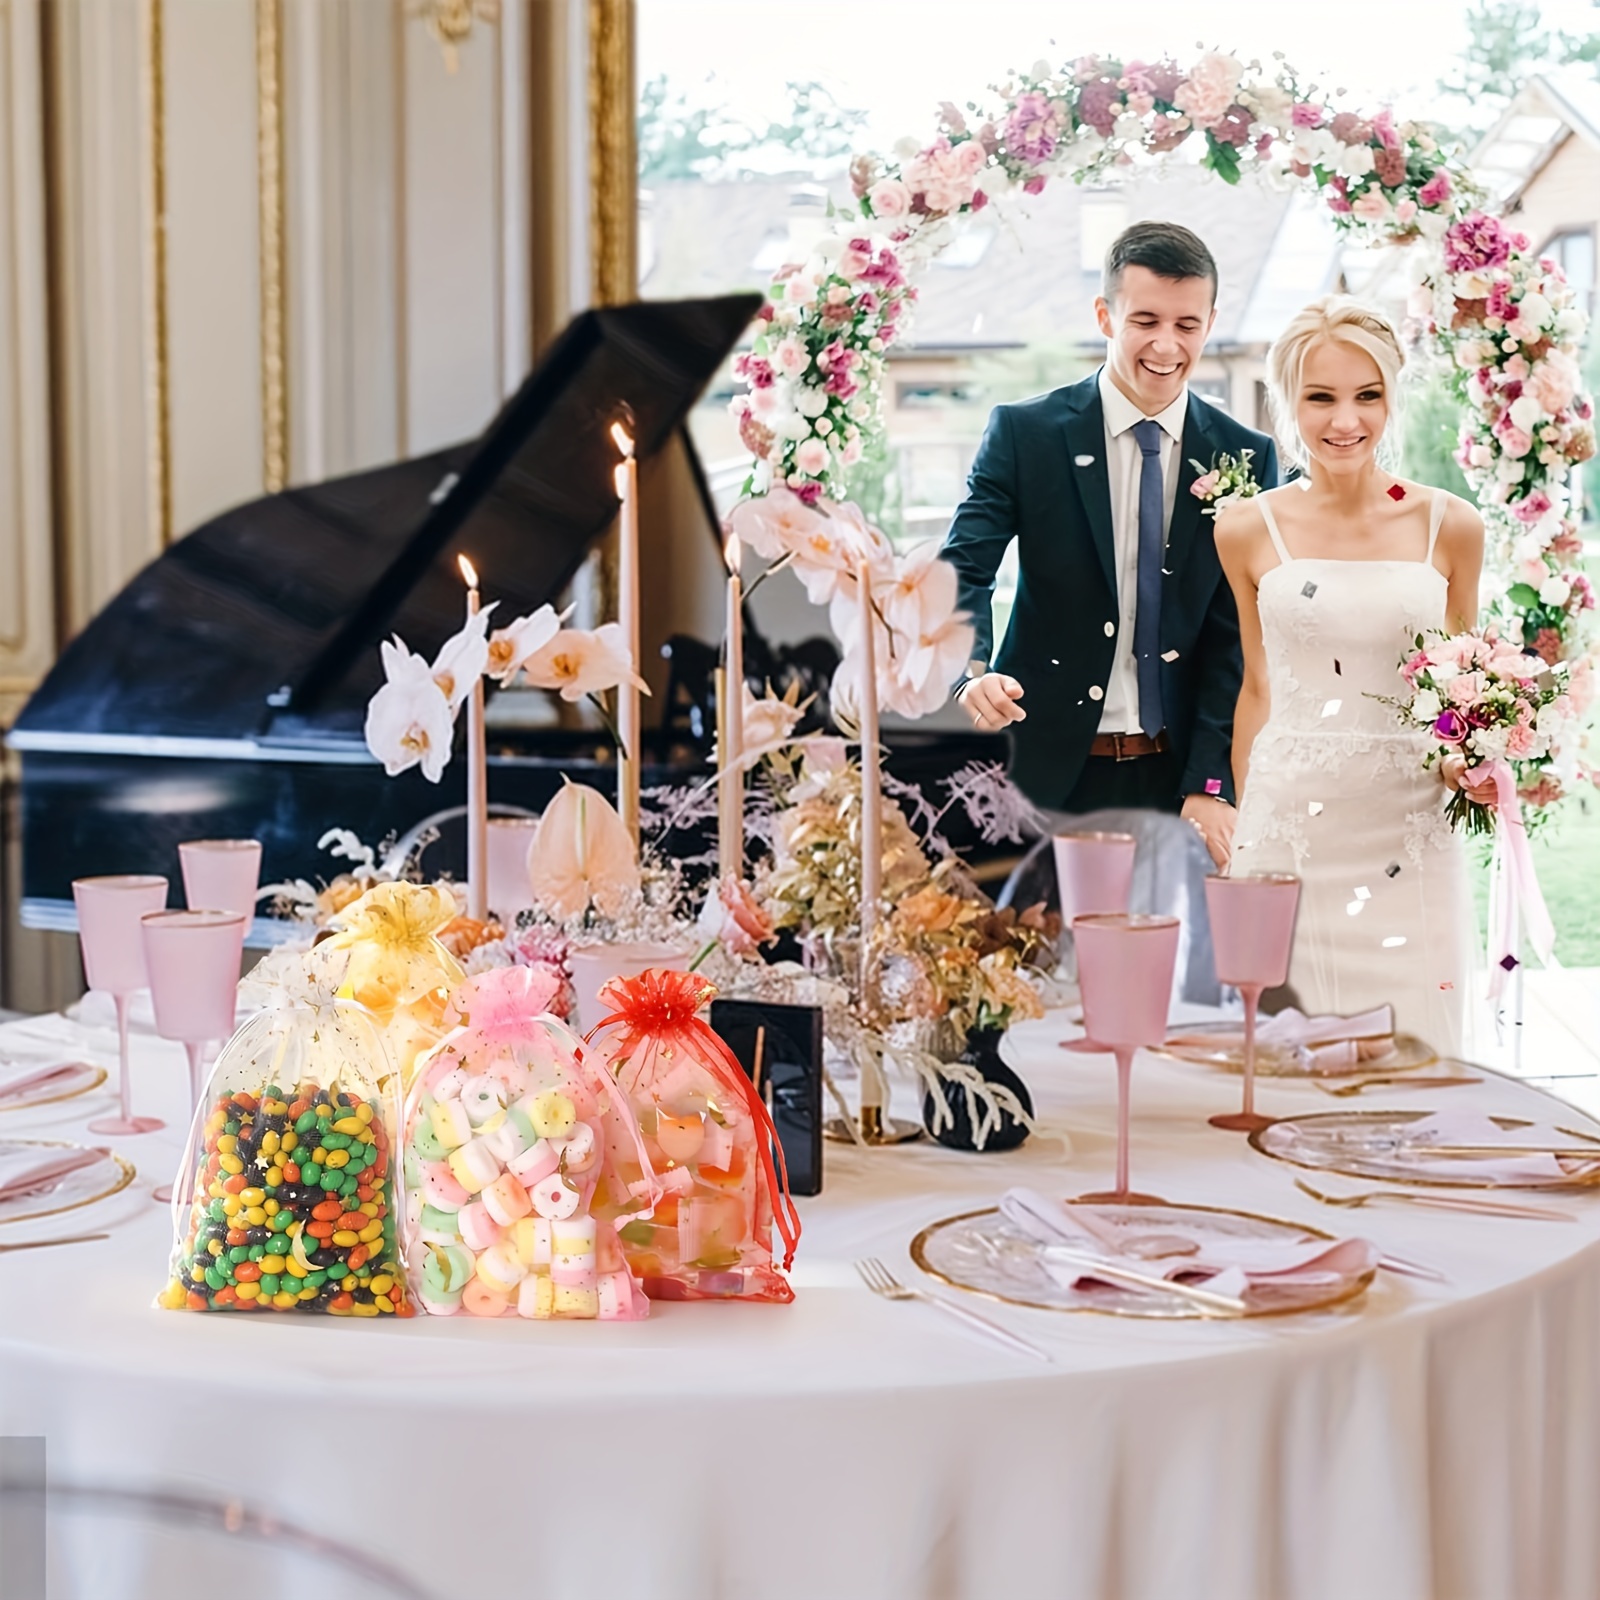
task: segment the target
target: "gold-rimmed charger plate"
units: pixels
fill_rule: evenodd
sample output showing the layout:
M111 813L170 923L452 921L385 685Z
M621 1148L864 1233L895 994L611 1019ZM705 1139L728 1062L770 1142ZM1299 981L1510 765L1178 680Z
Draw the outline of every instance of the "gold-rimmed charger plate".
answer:
M1044 1269L1039 1242L1012 1225L995 1206L947 1217L927 1226L911 1241L910 1256L922 1271L948 1286L1004 1303L1060 1312L1080 1312L1152 1320L1197 1320L1205 1315L1192 1301L1154 1291L1105 1284L1089 1289L1061 1286ZM1236 1237L1332 1240L1334 1236L1312 1226L1260 1214L1224 1208L1143 1201L1137 1202L1068 1202L1092 1206L1098 1222L1114 1231L1122 1228L1147 1234L1210 1234ZM1352 1300L1366 1290L1374 1274L1369 1270L1329 1285L1298 1287L1292 1295L1269 1298L1253 1292L1247 1316L1279 1316L1323 1309ZM1160 1263L1131 1257L1128 1264L1147 1273L1160 1273Z
M1591 1187L1600 1184L1600 1136L1557 1125L1556 1132L1594 1148L1593 1161L1561 1176L1490 1179L1470 1171L1459 1158L1439 1156L1429 1160L1424 1147L1412 1146L1409 1154L1398 1156L1394 1153L1406 1126L1436 1113L1422 1110L1340 1110L1279 1118L1249 1136L1249 1144L1264 1156L1306 1169L1413 1187L1468 1189L1559 1189ZM1505 1131L1536 1126L1530 1119L1496 1116L1490 1119ZM1503 1159L1515 1160L1514 1151Z
M1259 1077L1331 1079L1406 1072L1438 1063L1438 1054L1430 1044L1413 1034L1395 1034L1394 1049L1381 1056L1332 1065L1304 1057L1297 1048L1258 1042L1255 1071ZM1239 1074L1243 1071L1242 1023L1235 1021L1201 1023L1172 1030L1175 1034L1152 1052L1173 1059Z
M86 1094L104 1083L107 1078L107 1069L87 1062L73 1063L60 1074L13 1095L0 1096L0 1112L32 1108L64 1101Z
M136 1174L134 1166L122 1157L107 1150L98 1152L100 1159L70 1172L50 1186L0 1202L0 1225L55 1215L89 1205L118 1193L132 1182ZM69 1141L0 1139L0 1148L68 1149L89 1148Z

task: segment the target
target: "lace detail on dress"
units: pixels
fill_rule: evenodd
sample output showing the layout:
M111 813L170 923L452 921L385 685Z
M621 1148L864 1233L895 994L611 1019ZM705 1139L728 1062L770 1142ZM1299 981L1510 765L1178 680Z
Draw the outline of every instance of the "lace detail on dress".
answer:
M1453 850L1458 842L1442 805L1435 809L1410 812L1406 815L1407 830L1405 838L1405 850L1408 858L1414 866L1422 867L1425 860L1425 851L1440 851Z

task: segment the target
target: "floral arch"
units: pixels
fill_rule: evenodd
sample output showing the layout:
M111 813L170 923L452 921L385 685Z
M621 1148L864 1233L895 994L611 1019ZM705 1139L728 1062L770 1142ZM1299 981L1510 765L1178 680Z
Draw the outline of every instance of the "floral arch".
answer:
M1052 180L1106 181L1137 172L1196 138L1204 143L1201 164L1230 184L1250 169L1312 191L1326 204L1343 236L1372 245L1411 247L1411 317L1415 338L1446 364L1463 412L1458 459L1487 519L1493 591L1489 614L1504 633L1551 663L1567 662L1574 712L1582 712L1590 695L1593 592L1579 566L1582 550L1569 492L1570 469L1596 453L1592 399L1581 392L1577 354L1588 325L1558 267L1491 213L1463 160L1421 123L1339 109L1275 56L1272 70L1210 52L1188 66L1085 56L1056 71L1043 62L995 90L1001 101L990 110L941 104L938 135L924 147L905 141L892 158L861 155L849 167L855 206L836 211L808 260L783 266L772 281L753 348L735 369L749 389L732 402L742 439L755 458L746 491L759 496L784 484L809 505L847 499L851 470L881 418L885 352L907 329L920 273L986 205L1041 192ZM1570 740L1558 757L1523 770L1524 796L1538 806L1554 801L1577 777L1596 778Z

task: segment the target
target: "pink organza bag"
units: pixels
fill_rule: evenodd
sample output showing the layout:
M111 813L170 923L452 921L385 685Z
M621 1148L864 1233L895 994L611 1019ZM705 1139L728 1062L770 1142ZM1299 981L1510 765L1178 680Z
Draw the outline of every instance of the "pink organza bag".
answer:
M405 1106L404 1139L408 1271L415 1298L430 1315L623 1320L646 1317L649 1304L625 1258L617 1229L648 1214L661 1193L631 1108L576 1035L546 1011L557 980L543 970L511 966L466 979L451 994L449 1017L456 1025L421 1062Z
M792 1265L801 1225L788 1191L781 1150L766 1105L724 1042L696 1014L716 993L714 985L688 972L653 969L638 977L615 979L599 995L609 1013L588 1036L637 1116L648 1158L665 1192L650 1216L630 1217L619 1230L625 1253L649 1296L658 1299L735 1299L789 1302L794 1291L773 1261L771 1234L775 1222L784 1243L783 1272Z

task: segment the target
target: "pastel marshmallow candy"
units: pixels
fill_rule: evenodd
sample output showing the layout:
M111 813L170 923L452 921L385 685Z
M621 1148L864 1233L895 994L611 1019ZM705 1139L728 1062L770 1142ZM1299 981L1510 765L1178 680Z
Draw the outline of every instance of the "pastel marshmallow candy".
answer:
M454 1150L463 1145L472 1137L472 1127L465 1108L456 1100L436 1100L430 1114L431 1129L438 1140L447 1150Z
M532 1097L529 1113L535 1132L543 1139L564 1139L570 1137L577 1121L577 1112L573 1102L567 1095L555 1090L548 1090Z
M419 1162L443 1161L447 1157L448 1149L438 1138L433 1129L431 1121L432 1104L430 1102L423 1114L414 1119L408 1155L414 1153Z
M454 1243L458 1237L457 1214L454 1210L443 1210L424 1204L420 1209L420 1214L417 1220L418 1236L424 1243L449 1244Z
M534 1209L540 1216L555 1220L570 1218L580 1209L581 1193L558 1174L551 1174L529 1188L529 1196Z
M633 1283L630 1275L625 1269L605 1273L599 1280L597 1294L599 1319L604 1320L616 1320L631 1319L635 1316Z
M483 1317L499 1317L510 1309L510 1291L497 1291L480 1277L476 1277L462 1290L461 1309L472 1315Z
M494 1219L482 1201L472 1201L457 1213L458 1227L463 1241L472 1251L482 1251L499 1242L503 1235L503 1230Z
M674 1162L683 1163L693 1160L700 1150L705 1138L705 1119L699 1112L680 1118L658 1111L657 1118L656 1139L664 1155Z
M510 1294L527 1274L528 1268L520 1261L514 1248L508 1241L501 1241L482 1253L477 1260L476 1276L498 1293Z
M457 1099L469 1077L465 1067L458 1065L442 1075L433 1083L431 1091L436 1101L451 1101Z
M537 1138L527 1117L516 1107L512 1107L479 1129L479 1137L484 1139L503 1163L508 1166L534 1144Z
M511 1235L520 1260L528 1267L550 1266L553 1250L552 1221L544 1217L524 1216L513 1225Z
M457 1244L440 1249L428 1249L422 1264L422 1292L427 1299L453 1309L458 1304L465 1286L475 1272L475 1261L471 1253Z
M560 1150L553 1142L540 1138L530 1149L508 1162L509 1169L525 1187L531 1188L547 1177L557 1172L560 1164Z
M446 1161L427 1163L422 1169L421 1189L427 1204L443 1211L456 1211L470 1199L469 1191L459 1182Z
M599 1300L597 1286L564 1286L558 1283L552 1283L552 1314L556 1317L579 1319L596 1319L599 1315Z
M504 1173L482 1191L482 1201L495 1222L503 1226L509 1226L527 1215L532 1208L526 1188L511 1173Z
M480 1126L505 1108L505 1087L493 1077L486 1075L469 1077L461 1086L459 1098L471 1122L475 1127Z
M488 1145L481 1140L475 1138L451 1153L449 1160L450 1170L468 1194L477 1194L500 1175L501 1167L498 1159Z
M565 1160L565 1169L570 1174L578 1174L588 1171L598 1158L598 1140L593 1125L585 1121L579 1121L575 1125L571 1135L558 1143L560 1151Z
M699 1166L727 1170L734 1159L735 1137L732 1128L708 1114L703 1125L704 1141L699 1152Z
M543 1320L552 1317L554 1304L554 1286L547 1276L535 1274L524 1278L518 1288L517 1311L522 1317Z
M596 1218L584 1215L551 1222L552 1250L558 1256L577 1256L592 1258L596 1250L599 1230Z

